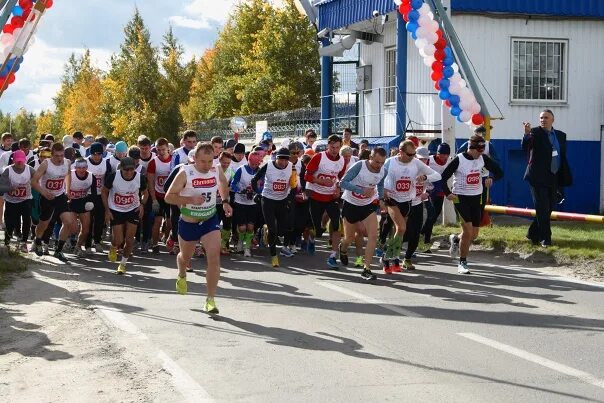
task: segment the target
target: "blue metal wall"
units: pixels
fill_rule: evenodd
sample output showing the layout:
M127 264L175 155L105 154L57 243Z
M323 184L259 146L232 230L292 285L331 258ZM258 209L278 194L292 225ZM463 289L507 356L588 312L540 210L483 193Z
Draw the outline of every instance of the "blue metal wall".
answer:
M547 15L572 17L595 18L604 18L604 0L487 0L451 0L452 12L476 12L480 13L487 12L518 14Z
M573 186L565 189L566 195L565 203L556 207L557 211L591 214L599 214L600 190L601 147L598 141L568 141L567 146L568 161L572 171L574 182ZM503 140L495 139L493 142L501 165L504 170L505 175L503 179L494 184L491 194L493 204L525 208L534 208L530 194L528 183L523 180L527 162L526 154L521 150L520 140ZM456 142L457 148L467 140L458 138ZM589 175L581 175L582 172L589 172Z
M319 30L326 28L335 29L339 28L362 21L371 19L373 11L377 10L383 15L393 11L397 8L393 0L328 0L318 5L319 23Z

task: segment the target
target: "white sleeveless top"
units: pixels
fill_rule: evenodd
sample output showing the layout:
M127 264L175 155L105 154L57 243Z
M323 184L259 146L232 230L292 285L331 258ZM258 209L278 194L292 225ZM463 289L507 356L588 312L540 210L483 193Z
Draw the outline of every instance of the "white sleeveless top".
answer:
M344 190L342 197L343 200L357 206L365 206L372 203L378 199L377 184L380 182L384 175L384 167L381 168L380 172L377 173L371 172L367 166L367 161L359 161L354 164L362 164L360 172L351 182L353 184L365 188L375 188L374 196L369 198L361 194L348 190Z
M95 165L90 156L87 158L88 166L88 171L95 176L96 180L97 195L100 195L104 183L104 179L107 173L107 167L106 160L102 159L100 163Z
M110 209L119 212L130 212L136 209L140 206L140 198L139 194L141 181L140 174L135 172L134 177L128 181L124 179L120 170L118 170L115 174L114 180L108 196L108 204Z
M164 195L165 193L164 189L163 189L165 181L166 181L171 171L171 165L172 157L166 162L161 161L158 155L154 157L155 165L155 172L154 189L157 194Z
M108 157L108 160L111 167L111 171L114 172L116 172L120 162L119 158L118 160L114 155L112 155Z
M459 162L459 166L454 174L454 178L452 192L457 195L473 196L482 194L483 190L482 179L482 171L484 167L484 160L481 155L478 159L469 160L461 154L458 154Z
M13 167L11 166L6 167L5 170L9 170L10 191L4 194L4 200L9 203L19 203L32 198L31 185L31 176L30 167L26 164L24 171L20 174L14 171Z
M291 162L288 162L287 168L281 169L276 168L273 161L267 163L267 167L262 194L262 196L272 200L284 200L288 196L291 189L290 186L290 179L292 175L293 166Z
M451 161L450 159L443 165L438 164L435 159L435 156L430 156L429 159L428 166L434 170L435 171L442 175L442 174Z
M69 172L70 161L64 158L63 164L58 166L52 163L50 157L47 161L47 168L45 173L40 180L40 186L51 194L56 197L65 193L65 179Z
M86 197L91 194L91 187L97 184L93 184L93 175L89 172L84 180L79 179L76 174L75 170L71 170L71 180L69 192L69 199L81 199Z
M407 202L413 200L416 196L416 178L419 176L420 168L419 164L424 164L417 159L413 159L408 163L402 163L397 155L388 159L390 161L387 175L383 187L389 191L389 197L399 203Z
M218 190L220 182L219 177L219 170L214 167L210 169L207 173L202 173L197 170L194 165L187 165L182 168L186 176L186 183L185 187L179 194L184 197L199 196L205 196L205 201L200 205L196 205L188 204L180 207L181 215L205 221L212 217L216 214L216 204L215 200Z
M251 189L251 181L254 175L248 173L248 172L243 165L242 167L238 168L241 172L241 176L239 182L239 189L244 190ZM254 205L255 203L253 199L248 199L247 194L235 193L235 202L242 205Z
M326 178L334 180L334 184L329 187L324 186L313 183L307 182L306 187L308 189L324 195L330 195L335 194L336 190L339 173L343 170L345 163L344 159L341 157L336 161L332 161L327 155L327 151L323 151L321 157L318 170L315 174L316 178Z

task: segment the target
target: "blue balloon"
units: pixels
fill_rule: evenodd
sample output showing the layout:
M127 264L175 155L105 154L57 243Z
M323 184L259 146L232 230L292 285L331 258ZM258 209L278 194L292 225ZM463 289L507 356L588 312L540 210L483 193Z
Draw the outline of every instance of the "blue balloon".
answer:
M450 110L451 115L457 117L462 111L460 107L459 109L459 106L452 106Z
M416 10L420 8L424 3L424 1L422 0L412 0L411 3L411 7Z
M22 55L20 58L19 56L18 63L19 64L20 64L24 61L24 57Z
M439 98L444 101L450 97L450 94L448 90L446 89L441 89L439 93Z
M451 95L449 98L449 101L452 106L458 106L460 102L460 98L458 95L452 94Z
M418 28L419 27L417 23L415 22L409 21L406 25L406 29L411 33L415 33L415 32Z
M408 13L408 17L409 21L417 22L420 17L420 13L416 10L412 10Z
M443 72L444 77L448 79L449 78L453 76L455 72L451 66L446 66L448 67L444 67Z
M416 32L417 31L413 31L411 34L411 36L414 41L418 39Z
M18 63L13 69L13 73L15 73L19 71L20 67L20 66Z
M465 123L461 118L461 114L457 116L456 120L461 123Z
M12 15L20 17L23 16L24 11L23 8L18 5L15 5L12 11Z
M440 88L443 89L448 89L450 86L450 82L449 80L445 78L446 79L441 79L438 83Z
M443 64L446 66L451 66L454 62L454 58L452 57L448 57L448 56L443 59Z
M453 53L450 47L448 46L447 46L444 48L445 54L447 57L453 57Z

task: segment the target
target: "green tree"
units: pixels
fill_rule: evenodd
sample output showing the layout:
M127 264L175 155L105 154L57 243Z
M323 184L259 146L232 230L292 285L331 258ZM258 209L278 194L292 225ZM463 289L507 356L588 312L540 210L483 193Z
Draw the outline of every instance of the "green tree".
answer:
M37 141L36 116L35 114L27 111L22 107L14 117L12 128L13 137L14 139L29 138L33 142Z
M55 111L52 116L52 124L49 132L58 137L63 131L63 127L64 113L67 106L67 100L72 89L76 82L78 74L80 70L80 60L72 53L64 67L64 71L61 80L61 86L59 91L53 99L55 106Z

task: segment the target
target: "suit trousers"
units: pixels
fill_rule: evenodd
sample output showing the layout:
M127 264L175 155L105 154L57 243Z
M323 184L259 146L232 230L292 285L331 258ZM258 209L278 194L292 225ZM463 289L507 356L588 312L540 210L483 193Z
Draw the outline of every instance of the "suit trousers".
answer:
M531 185L530 188L536 212L536 216L529 228L527 236L529 238L534 242L544 241L547 244L551 244L551 231L550 216L556 204L557 190L555 186L535 186Z

